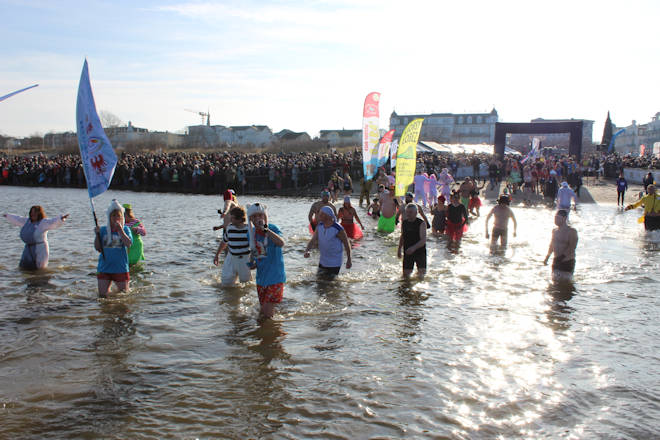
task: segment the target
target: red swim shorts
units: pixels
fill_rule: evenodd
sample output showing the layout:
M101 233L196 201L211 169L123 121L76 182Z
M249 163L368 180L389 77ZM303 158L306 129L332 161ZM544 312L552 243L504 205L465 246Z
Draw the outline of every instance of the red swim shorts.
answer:
M101 280L105 280L117 282L126 282L130 281L130 276L129 272L124 272L126 273L97 273L97 279Z
M281 303L283 296L284 283L279 283L271 285L265 286L261 286L257 285L257 290L260 304L264 305L263 304L267 302L274 303Z

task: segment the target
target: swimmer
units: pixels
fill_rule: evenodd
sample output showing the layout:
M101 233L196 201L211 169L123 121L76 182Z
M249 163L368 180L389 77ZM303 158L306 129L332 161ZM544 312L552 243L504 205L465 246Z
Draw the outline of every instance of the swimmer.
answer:
M407 206L408 204L412 203L416 205L418 209L417 211L426 224L428 230L431 226L431 225L426 215L423 210L421 205L413 201L413 193L407 192L404 198L404 202L403 206ZM399 210L397 214L397 223L400 222L401 218L405 216L403 210Z
M452 192L450 199L451 203L447 206L447 213L446 232L449 238L448 248L453 249L451 248L457 249L460 244L463 235L467 230L468 215L466 207L460 203L460 197L458 192Z
M373 217L371 218L379 218L380 214L380 207L379 198L375 197L367 209L367 214L371 216Z
M223 233L223 238L217 250L213 261L214 265L219 266L219 255L227 247L229 251L224 260L221 277L222 286L231 286L235 284L237 278L242 282L250 281L251 277L250 269L248 265L250 255L248 229L246 222L246 211L241 207L234 207L229 213L231 223L225 229Z
M557 227L552 232L552 237L547 254L543 262L546 266L550 255L554 254L555 256L552 263L553 279L557 280L564 279L570 279L573 274L575 266L575 253L578 241L578 231L567 224L568 210L558 210L555 216L555 224Z
M318 270L319 274L334 277L339 273L343 259L342 246L347 255L346 265L346 269L352 268L351 250L347 235L342 226L336 223L336 218L334 212L329 206L323 206L320 210L318 214L319 221L312 237L308 243L304 253L304 258L309 258L311 249L318 246L320 255Z
M416 264L417 266L419 279L423 279L426 271L427 260L426 245L426 225L424 221L417 217L418 207L416 203L408 203L405 207L403 220L401 224L401 232L397 254L398 258L403 258L403 274L407 279L411 274Z
M130 204L123 204L125 211L125 222L131 231L132 244L128 251L129 257L129 266L132 266L136 264L140 261L144 261L143 243L141 237L146 235L146 229L141 221L135 217Z
M445 231L446 223L446 214L445 197L441 195L437 197L437 203L432 206L431 213L433 215L432 224L432 234L437 237L442 235Z
M469 214L479 218L480 215L480 208L482 205L481 199L479 197L479 193L477 190L473 190L470 195L470 199L468 203Z
M499 238L501 247L506 247L508 240L508 222L510 218L513 222L514 228L513 237L516 237L517 225L516 219L513 212L509 206L510 202L510 198L506 195L501 195L497 201L497 205L491 209L486 218L485 227L486 230L485 235L487 240L489 238L488 225L491 216L495 217L492 232L491 249L494 249Z
M337 212L335 206L329 201L330 197L330 192L327 190L323 190L321 193L321 200L313 203L308 214L308 219L310 227L312 232L314 231L318 222L317 216L322 207L327 206L332 210L336 217Z
M132 244L131 232L129 227L124 224L124 207L114 198L107 210L108 222L107 226L100 227L96 226L95 230L96 234L94 246L99 253L97 268L97 278L98 296L103 299L108 296L111 284L114 281L120 291L128 291L130 281L128 251Z
M574 208L577 212L577 196L573 190L571 189L566 181L564 181L557 192L556 199L557 206L559 210L565 210L569 213L571 206L571 199L574 203Z
M362 238L363 234L362 231L364 227L359 218L355 208L351 204L350 196L345 196L343 206L339 208L338 215L341 224L349 238L354 239ZM360 230L355 226L354 219L360 226Z
M392 233L396 227L396 217L398 210L399 200L393 197L394 192L387 190L383 190L380 202L381 206L381 210L377 228L379 232Z

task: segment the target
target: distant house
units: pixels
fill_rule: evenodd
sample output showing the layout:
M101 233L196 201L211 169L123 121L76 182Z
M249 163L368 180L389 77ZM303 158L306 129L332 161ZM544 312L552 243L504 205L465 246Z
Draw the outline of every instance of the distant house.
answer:
M645 145L645 154L651 154L656 144L660 150L660 111L652 117L651 121L644 124L638 124L634 119L631 125L624 127L615 126L614 131L625 128L625 132L615 138L615 151L621 154L639 154L641 145Z
M320 139L326 141L331 147L344 146L354 146L362 144L362 129L354 130L348 130L342 129L340 130L320 130Z
M390 117L390 129L395 129L394 138L399 138L408 123L418 118L424 118L419 139L449 144L494 144L495 123L499 120L497 112L494 107L490 113L465 113L461 114L445 113L400 115L393 111Z
M44 137L44 148L49 148L56 149L66 147L77 146L78 144L77 134L73 132L62 132L60 133L47 133Z
M288 143L307 142L311 141L311 137L305 132L296 132L286 129L284 129L279 132L273 135L280 141L284 143Z
M232 145L243 145L250 144L258 146L262 146L269 143L275 138L270 128L264 125L234 126L229 127L220 125L209 126L205 125L188 126L188 130L191 142L196 143L213 146L224 143Z

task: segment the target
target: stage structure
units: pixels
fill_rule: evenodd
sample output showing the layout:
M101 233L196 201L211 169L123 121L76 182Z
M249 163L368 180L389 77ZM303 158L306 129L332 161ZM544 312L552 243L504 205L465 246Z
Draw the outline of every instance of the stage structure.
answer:
M544 134L569 133L569 155L581 160L583 129L583 121L564 121L560 122L541 122L519 123L495 123L494 152L501 159L504 155L507 134Z

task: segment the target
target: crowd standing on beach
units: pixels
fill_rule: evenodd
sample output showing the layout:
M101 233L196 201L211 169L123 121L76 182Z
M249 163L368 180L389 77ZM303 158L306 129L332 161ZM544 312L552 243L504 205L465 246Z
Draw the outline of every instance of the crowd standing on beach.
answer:
M237 153L198 154L190 153L122 155L112 185L140 186L145 181L152 185L178 185L205 190L223 188L222 224L212 229L222 229L222 239L212 261L218 266L224 253L221 280L226 287L251 280L251 271L256 269L257 292L261 306L260 319L272 318L276 304L282 301L286 279L282 249L285 243L281 229L268 221L267 207L260 203L242 206L236 194L274 184L278 190L286 180L292 186L319 184L324 186L320 200L312 204L307 218L311 235L303 256L309 258L314 247L319 249L318 276L332 278L340 272L345 257L346 270L352 267L352 241L361 239L365 228L350 199L355 189L351 172L359 179L360 189L359 207L365 207L367 215L377 219L377 233L390 234L400 228L397 254L402 260L403 277L410 277L416 266L419 279L424 278L427 267L427 230L437 237L447 236L447 246L451 252L458 252L463 235L468 231L470 220L480 216L482 189L503 190L487 216L485 234L494 253L507 247L509 221L513 222L513 237L519 227L510 204L513 197L528 202L542 197L557 209L554 219L557 228L553 231L544 264L554 254L552 266L554 279L570 279L574 270L578 233L568 222L570 209L576 209L583 176L600 174L610 158L591 157L579 162L567 156L552 156L523 160L517 156L463 155L455 156L419 154L414 182L404 197L395 197L395 171L382 166L371 180L360 179L361 159L358 153L249 154ZM113 200L107 210L107 224L95 229L94 247L99 252L97 276L99 298L107 298L113 281L120 292L129 290L130 267L145 259L141 237L146 236L146 228L133 212L132 206ZM78 157L71 155L52 157L39 156L2 158L3 182L27 184L36 174L38 183L60 185L85 183ZM22 228L20 234L25 246L19 267L30 270L45 268L48 262L47 232L63 225L69 214L47 219L42 206L32 206L28 217L4 214L8 221ZM644 223L647 230L660 229L660 202L650 171L645 181L646 195L624 209L644 206ZM618 204L622 206L627 184L621 173L616 183ZM459 168L473 171L461 180L453 177ZM343 203L338 210L334 203L343 195ZM249 176L265 179L247 184ZM494 220L492 232L488 228L491 216ZM433 218L430 222L425 211Z

